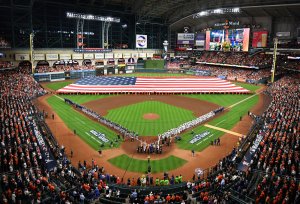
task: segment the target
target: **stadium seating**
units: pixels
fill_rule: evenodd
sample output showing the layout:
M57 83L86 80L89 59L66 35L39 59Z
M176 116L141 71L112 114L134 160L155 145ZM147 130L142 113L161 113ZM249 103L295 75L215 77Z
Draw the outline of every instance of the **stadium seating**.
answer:
M265 93L272 98L272 102L262 116L263 125L255 136L262 139L254 152L246 171L240 171L238 167L240 161L236 159L239 151L235 148L215 166L209 170L208 175L203 178L194 179L190 182L182 182L166 186L154 186L154 182L147 183L148 187L130 183L130 187L116 175L111 175L97 165L92 168L88 168L87 162L79 163L77 168L73 167L66 156L63 148L59 146L44 121L45 114L40 112L32 103L32 99L48 93L29 75L29 70L24 68L0 72L0 135L1 145L0 149L1 175L1 203L15 203L19 201L41 203L91 202L110 203L122 203L126 200L142 202L164 202L168 201L179 204L183 200L189 201L196 200L203 203L233 203L237 202L274 203L299 203L300 196L299 179L299 154L300 128L299 124L300 79L299 74L289 73L267 88ZM55 166L49 171L44 153L45 147L39 143L42 137L47 147L55 159ZM232 70L228 69L227 72L230 76ZM148 179L153 181L153 177Z

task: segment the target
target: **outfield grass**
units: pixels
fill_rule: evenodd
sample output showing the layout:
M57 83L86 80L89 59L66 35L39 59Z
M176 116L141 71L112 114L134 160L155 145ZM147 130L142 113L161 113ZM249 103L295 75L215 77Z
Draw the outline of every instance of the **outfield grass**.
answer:
M65 98L69 99L78 104L81 104L89 102L95 100L102 99L108 97L113 97L113 95L58 95L62 98Z
M73 83L75 81L73 80L70 80L66 81L62 81L49 83L45 84L46 87L52 90L56 90L55 91L68 85Z
M229 130L233 128L235 125L240 119L240 117L246 115L249 110L257 104L259 98L258 95L257 95L231 108L229 112L226 113L221 116L216 118L208 123L208 124ZM225 133L220 131L219 131L205 127L202 125L194 129L194 134L198 134L203 132L207 130L211 132L211 134L197 143L193 144L190 144L190 141L193 137L189 132L182 135L182 140L178 142L178 146L183 149L193 149L197 151L200 151L204 149L208 146L210 145L210 141L220 137ZM232 105L233 104L227 103L228 105Z
M73 133L74 128L75 129L78 136L82 139L90 146L94 149L96 150L103 149L111 148L109 143L103 143L105 147L101 147L102 143L102 141L101 141L90 133L90 130L95 130L99 132L104 133L109 140L111 141L115 141L116 137L117 134L112 131L106 127L101 125L98 123L88 118L76 111L69 105L57 97L53 96L47 99L48 103L64 122L67 126ZM121 142L114 142L114 148L115 147L119 147L120 143ZM55 130L59 132L59 129Z
M184 95L184 96L194 98L201 100L207 101L213 103L214 103L220 106L227 107L234 104L247 98L252 95L242 94L192 94L188 95ZM260 88L260 86L258 86L250 84L240 83L236 83L237 85L254 92Z
M130 76L137 77L186 77L184 76L188 77L191 75L189 75L178 73L159 73L161 74L155 73L135 73L131 74L125 74L119 75L117 76L132 77Z
M195 118L192 111L181 108L160 102L161 101L147 101L138 103L114 109L109 110L107 115L105 117L110 120L122 125L132 131L136 132L142 136L154 136L162 133L183 123L191 120ZM143 118L143 115L147 113L154 113L159 114L160 118L153 120L147 120Z
M135 159L131 158L124 154L121 155L108 160L110 163L119 168L132 172L146 173L148 169L148 161L146 160ZM151 170L152 173L155 173L169 171L178 168L186 163L187 161L177 157L173 156L169 156L169 157L163 159L157 160L150 160ZM146 159L146 155L145 154L145 159Z
M224 107L228 107L241 101L247 98L250 98L233 107L226 113L216 118L208 123L208 124L229 130L233 128L240 119L240 117L246 115L250 109L256 105L259 98L257 94L256 96L250 95L246 95L240 94L242 95L222 94L204 94L198 95L192 94L194 95L185 95L186 97L190 97L211 102ZM220 131L208 128L202 125L194 128L194 135L201 133L207 130L211 133L210 135L198 142L194 144L190 144L190 140L194 137L189 132L182 135L182 140L178 142L178 146L183 149L189 149L189 150L193 149L197 151L201 151L210 145L210 141L219 138L226 133ZM236 84L254 92L260 88L260 86L250 84L242 83L237 82Z
M122 125L130 130L137 132L141 135L157 135L167 130L175 127L187 121L194 119L194 117L191 111L166 104L156 101L149 101L110 110L106 117L111 120ZM229 130L233 128L236 123L240 120L240 117L245 115L258 101L258 96L255 96L250 99L239 104L231 109L225 114L209 122L209 124ZM193 136L189 133L182 134L182 141L177 142L179 147L185 149L193 149L197 151L201 151L210 145L210 141L222 136L224 133L219 131L207 128L208 127L200 126L194 129L195 135L208 130L212 133L210 135L197 143L192 145L189 142ZM76 117L85 117L75 111L68 105L56 98L50 98L52 103L56 104L57 112L61 112L61 117L66 123L71 130L81 125L86 129L92 130L90 129L89 122L83 126L82 120L77 120ZM193 94L191 95L183 95L185 96L207 101L224 107L228 107L241 101L252 95L214 94L205 94L197 95ZM100 99L105 97L109 97L109 95L61 95L61 97L66 97L77 103L81 104L90 101ZM122 76L185 76L182 74L173 74L142 73L138 74L128 74ZM143 119L142 116L146 113L155 113L160 115L160 118L152 121ZM93 144L95 149L97 149L99 145L90 141L94 140L83 131L80 133L77 131L84 140L87 140L90 145ZM260 88L259 86L237 82L236 84L254 92ZM58 89L72 82L67 82L57 82L46 85L54 89ZM96 123L98 128L100 128L100 124ZM67 111L62 111L64 109ZM79 116L74 115L79 114Z
M253 92L254 92L260 88L262 87L257 85L245 83L239 82L234 82L234 84L237 84L235 85L240 86Z

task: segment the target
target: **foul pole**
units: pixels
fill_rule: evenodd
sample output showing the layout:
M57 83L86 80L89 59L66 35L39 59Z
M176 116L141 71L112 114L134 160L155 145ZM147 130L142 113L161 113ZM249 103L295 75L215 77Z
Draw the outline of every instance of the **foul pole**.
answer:
M272 71L271 69L272 74L271 78L271 82L274 83L275 74L276 66L277 50L278 38L274 38L274 45L273 58Z
M33 42L34 38L34 33L30 33L30 52L31 66L31 71L33 75L34 73L34 58L33 54L34 44Z

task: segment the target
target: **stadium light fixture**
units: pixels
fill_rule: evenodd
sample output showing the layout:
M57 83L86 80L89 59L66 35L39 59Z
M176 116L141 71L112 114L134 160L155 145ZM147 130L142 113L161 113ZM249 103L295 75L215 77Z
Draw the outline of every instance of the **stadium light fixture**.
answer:
M120 18L113 17L107 16L102 16L89 14L85 14L70 12L66 12L66 14L67 18L71 18L87 20L92 20L106 22L120 23Z
M241 12L240 8L236 7L237 8L220 8L207 10L199 12L195 14L193 14L193 18L199 18L204 16L217 15L225 14L229 13L233 14L237 14Z

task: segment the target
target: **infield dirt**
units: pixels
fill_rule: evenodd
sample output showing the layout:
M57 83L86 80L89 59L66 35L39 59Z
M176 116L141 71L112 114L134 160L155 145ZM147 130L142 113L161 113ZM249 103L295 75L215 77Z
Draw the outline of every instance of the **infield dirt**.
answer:
M72 164L77 167L78 161L86 160L89 166L91 163L92 157L100 167L104 167L106 171L112 174L123 178L124 180L128 178L136 178L142 175L141 173L129 172L118 168L109 163L108 160L125 153L133 158L147 159L147 154L137 154L135 150L138 142L124 141L120 148L115 149L103 150L102 156L100 157L97 151L94 150L77 136L74 136L72 130L68 129L66 125L50 107L46 100L51 94L35 99L35 103L39 109L48 112L50 116L53 112L55 115L55 119L47 118L46 121L49 127L56 138L59 144L65 146L67 155L70 157L70 152L72 149L74 153L71 159ZM176 144L174 142L170 147L166 148L163 154L155 154L151 155L151 159L159 159L167 157L171 155L187 160L188 162L180 168L170 171L168 175L177 175L182 174L185 181L191 179L194 173L194 169L199 168L205 169L214 166L222 158L230 152L237 144L239 138L229 134L224 134L221 138L221 146L210 146L200 152L196 152L195 157L192 156L190 151L177 148ZM97 112L101 114L105 115L109 109L115 108L147 100L157 100L193 111L196 117L204 114L218 107L217 105L207 102L193 99L176 95L159 95L155 96L141 95L120 95L120 96L105 98L98 101L94 101L84 104L86 106L95 110L95 102L97 105ZM252 124L252 119L246 115L238 124L231 130L245 135L249 130ZM270 103L269 97L263 94L259 94L259 101L251 111L255 114L261 114ZM163 173L158 173L151 175L154 177L162 177ZM150 141L156 138L148 138ZM102 105L98 105L100 101ZM190 103L194 100L193 104ZM114 102L111 100L117 100Z

